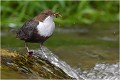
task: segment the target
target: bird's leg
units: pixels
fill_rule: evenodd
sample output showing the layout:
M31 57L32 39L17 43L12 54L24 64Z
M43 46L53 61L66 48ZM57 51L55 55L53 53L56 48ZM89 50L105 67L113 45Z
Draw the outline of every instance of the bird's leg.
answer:
M25 47L27 50L27 54L28 52L30 57L31 55L32 57L33 51L30 51L28 47L26 41L25 43Z
M25 43L25 47L27 50L28 53L30 51L28 47L26 41Z
M40 44L40 47L41 51L45 57L46 59L47 57L43 49L43 44Z
M44 52L42 48L43 46L43 44L40 44L40 48L43 54L43 52Z

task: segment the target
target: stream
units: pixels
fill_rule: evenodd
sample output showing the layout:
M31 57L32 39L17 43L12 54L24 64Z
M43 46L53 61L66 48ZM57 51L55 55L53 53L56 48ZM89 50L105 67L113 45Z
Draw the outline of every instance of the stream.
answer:
M84 27L76 28L72 29L62 28L57 28L54 34L51 38L46 41L44 45L48 47L43 47L44 52L43 54L39 48L39 44L36 44L28 43L29 48L34 51L34 53L32 57L28 57L28 56L24 47L24 42L20 40L15 38L15 34L9 32L9 30L2 30L1 35L0 33L1 39L1 47L2 51L1 60L1 69L2 76L1 74L2 79L67 79L88 80L96 80L100 79L105 80L119 80L119 75L120 77L119 70L120 70L119 65L119 31L118 24L113 25L109 24L108 25L104 24L106 25L99 25Z

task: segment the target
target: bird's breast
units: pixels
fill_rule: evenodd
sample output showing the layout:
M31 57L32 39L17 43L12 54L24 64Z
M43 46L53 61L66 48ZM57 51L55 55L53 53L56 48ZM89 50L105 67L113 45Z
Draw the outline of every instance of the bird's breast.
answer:
M51 36L54 31L55 27L55 25L53 21L49 21L51 22L39 22L38 26L37 27L38 34L42 36L47 37Z

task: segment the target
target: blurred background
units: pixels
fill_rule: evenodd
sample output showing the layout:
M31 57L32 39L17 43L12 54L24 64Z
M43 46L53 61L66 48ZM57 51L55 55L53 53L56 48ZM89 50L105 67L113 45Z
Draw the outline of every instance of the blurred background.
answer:
M119 7L119 1L2 1L1 4L1 48L3 49L7 49L12 51L16 51L19 53L25 53L26 51L24 47L24 42L20 40L15 38L15 34L11 33L10 29L14 28L16 29L20 27L28 20L39 14L40 12L44 10L49 9L53 10L55 12L59 12L62 16L62 18L58 17L59 18L55 18L56 28L54 35L50 38L48 39L44 45L47 47L55 54L61 59L68 63L69 64L73 67L79 67L86 70L86 69L90 69L96 64L94 63L102 62L106 62L110 63L117 62L119 59ZM33 44L29 43L30 50L31 49L37 49L39 48L39 44Z

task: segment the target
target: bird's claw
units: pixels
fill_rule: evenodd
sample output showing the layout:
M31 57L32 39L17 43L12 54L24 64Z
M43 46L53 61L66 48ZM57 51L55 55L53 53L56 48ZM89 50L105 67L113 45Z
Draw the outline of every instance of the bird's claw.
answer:
M33 51L29 51L27 52L29 57L31 57L33 55Z

